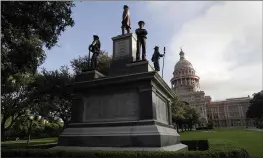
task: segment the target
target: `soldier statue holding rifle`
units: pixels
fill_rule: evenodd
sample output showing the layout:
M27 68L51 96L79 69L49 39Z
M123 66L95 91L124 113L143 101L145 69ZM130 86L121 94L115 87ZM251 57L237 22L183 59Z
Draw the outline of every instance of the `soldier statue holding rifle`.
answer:
M95 35L93 35L93 40L92 44L89 47L89 52L91 52L93 53L91 60L90 59L91 65L89 63L89 67L93 69L94 70L98 69L97 68L97 57L99 56L100 52L101 42L100 44L99 36ZM90 58L90 53L89 54L89 60Z
M131 26L130 20L130 16L129 7L126 5L124 5L123 9L124 9L122 17L122 27L121 25L122 31L122 35L124 35L124 32L126 28L127 34L130 33L130 28L131 30L130 24Z
M164 55L165 54L160 54L159 49L159 47L157 46L155 46L153 55L151 59L154 64L155 71L160 71L159 61L160 57L163 57Z

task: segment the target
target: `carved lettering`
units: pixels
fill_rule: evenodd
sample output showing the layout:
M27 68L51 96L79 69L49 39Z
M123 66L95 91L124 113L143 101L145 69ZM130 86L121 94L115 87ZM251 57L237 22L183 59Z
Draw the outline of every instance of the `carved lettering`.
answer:
M122 40L120 41L116 41L115 44L115 56L113 57L118 57L116 58L124 56L129 55L129 49L126 48L129 48L129 40Z
M153 95L153 104L155 104L156 110L156 116L158 121L163 123L168 124L168 105L158 96L153 92L152 95L153 93L152 97Z
M87 122L99 122L110 121L131 120L138 120L139 114L138 106L139 102L138 94L134 92L130 92L128 93L108 94L109 95L93 96L87 97L85 100L85 109L84 121Z

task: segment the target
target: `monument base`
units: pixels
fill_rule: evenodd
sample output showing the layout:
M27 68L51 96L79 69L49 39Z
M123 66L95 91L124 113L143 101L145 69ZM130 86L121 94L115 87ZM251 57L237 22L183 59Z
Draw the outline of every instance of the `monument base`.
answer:
M70 127L65 129L58 139L58 146L74 146L97 147L156 147L164 147L173 145L180 144L180 137L176 130L170 127L166 127L166 126L154 121L137 121L137 125L129 125L128 126L129 122L124 123L120 123L96 125L91 125L94 126L89 128L90 124L82 123L72 124L68 126Z
M76 151L77 150L82 151L86 151L88 150L93 151L91 150L98 151L102 151L100 150L107 151L187 151L188 149L188 147L186 145L182 144L178 144L169 146L161 147L86 147L68 146L57 146L51 149L58 150L72 150Z

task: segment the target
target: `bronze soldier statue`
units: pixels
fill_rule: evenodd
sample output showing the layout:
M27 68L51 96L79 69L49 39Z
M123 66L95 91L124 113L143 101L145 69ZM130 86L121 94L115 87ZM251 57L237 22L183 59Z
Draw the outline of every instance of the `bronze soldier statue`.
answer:
M100 52L101 42L100 44L99 36L95 35L93 35L93 41L91 45L89 47L89 52L90 50L93 54L91 60L91 68L94 70L98 69L97 68L97 57L99 56Z
M121 26L122 30L122 35L124 35L124 32L126 28L127 34L130 33L130 28L131 30L130 23L131 25L130 20L130 16L129 7L126 5L124 5L123 9L124 9L122 17L122 28Z
M160 57L163 57L164 55L165 54L160 54L159 49L159 47L157 46L155 46L154 51L154 53L151 59L154 64L155 71L160 71L159 61Z
M135 32L137 36L137 46L136 59L137 61L140 60L140 49L142 46L142 60L146 60L146 44L147 34L148 34L146 29L144 29L144 25L145 25L144 21L140 21L138 22L139 28L135 30Z

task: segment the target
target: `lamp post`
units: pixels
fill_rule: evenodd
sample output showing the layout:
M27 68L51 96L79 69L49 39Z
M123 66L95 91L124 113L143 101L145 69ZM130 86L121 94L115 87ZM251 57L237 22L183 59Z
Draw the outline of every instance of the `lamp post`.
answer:
M38 120L37 121L41 119L41 116L38 116L30 115L28 118L30 122L28 130L28 136L27 145L29 145L31 136L33 122L34 120Z

